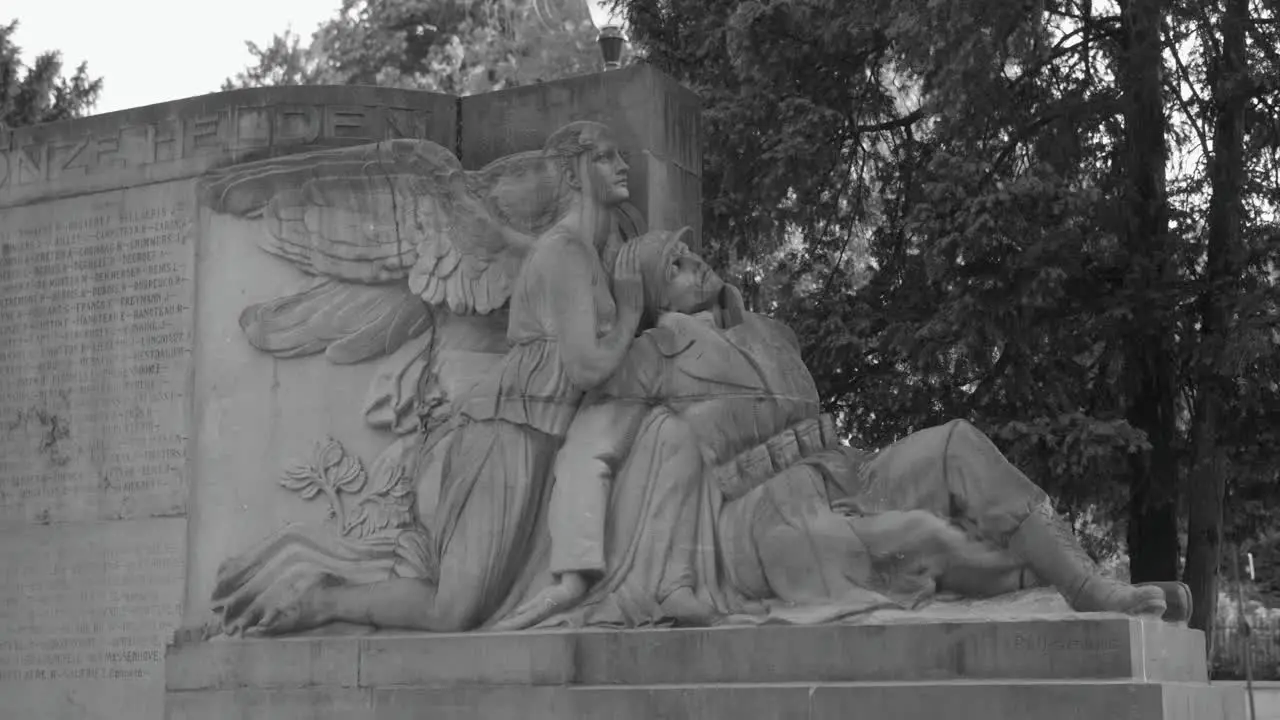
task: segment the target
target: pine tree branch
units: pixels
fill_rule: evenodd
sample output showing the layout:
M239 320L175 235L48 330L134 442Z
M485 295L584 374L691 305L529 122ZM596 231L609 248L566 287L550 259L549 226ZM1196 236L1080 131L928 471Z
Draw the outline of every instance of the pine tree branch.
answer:
M1179 87L1170 79L1167 83L1169 89L1173 94L1197 137L1199 141L1206 161L1212 156L1206 132L1197 121L1197 117L1191 110ZM1197 104L1203 107L1205 103L1197 94L1189 72L1179 56L1176 49L1167 43L1166 48L1172 56L1178 69L1178 77L1189 89Z
M982 180L980 185L984 185L992 179L997 171L1008 159L1019 145L1031 138L1038 131L1045 126L1067 114L1067 109L1082 106L1098 105L1096 111L1104 111L1117 105L1114 98L1103 97L1081 101L1078 105L1065 103L1059 105L1034 120L1024 127L1008 141L996 156Z
M972 405L976 407L982 405L998 380L1012 363L1016 354L1015 349L1010 347L1010 343L1006 342L996 363L980 382L970 397Z
M855 125L850 128L855 133L877 132L903 128L913 125L926 117L928 113L923 108L919 108L906 115L879 123Z

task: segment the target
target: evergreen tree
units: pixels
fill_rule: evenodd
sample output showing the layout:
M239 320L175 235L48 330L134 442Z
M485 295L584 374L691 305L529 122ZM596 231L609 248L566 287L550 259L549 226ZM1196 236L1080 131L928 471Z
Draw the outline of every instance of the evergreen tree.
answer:
M64 76L61 54L55 50L39 54L30 68L23 63L21 49L14 41L19 24L16 19L6 25L0 23L0 129L17 127L81 116L93 108L102 90L102 78L90 78L86 64L82 63L70 77Z
M585 0L345 0L337 16L318 28L307 45L292 29L274 37L267 46L246 43L257 62L226 83L223 88L283 84L370 84L431 90L462 95L543 81L597 70L599 62L596 35Z

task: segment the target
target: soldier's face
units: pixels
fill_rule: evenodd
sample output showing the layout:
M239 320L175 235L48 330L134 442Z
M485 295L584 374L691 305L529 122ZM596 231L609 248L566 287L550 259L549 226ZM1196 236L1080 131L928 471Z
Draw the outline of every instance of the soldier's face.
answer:
M690 314L711 308L716 304L724 287L724 283L705 261L699 256L691 252L683 242L677 241L670 246L664 258L666 278L665 305L667 310Z

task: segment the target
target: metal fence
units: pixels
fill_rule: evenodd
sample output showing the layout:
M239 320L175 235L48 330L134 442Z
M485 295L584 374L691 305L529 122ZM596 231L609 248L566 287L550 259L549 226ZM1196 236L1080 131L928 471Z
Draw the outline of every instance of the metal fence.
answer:
M1250 631L1247 636L1233 623L1229 624L1220 623L1215 627L1213 648L1212 673L1217 679L1243 679L1245 675L1245 660L1247 652L1251 660L1254 680L1280 680L1280 618L1250 622Z

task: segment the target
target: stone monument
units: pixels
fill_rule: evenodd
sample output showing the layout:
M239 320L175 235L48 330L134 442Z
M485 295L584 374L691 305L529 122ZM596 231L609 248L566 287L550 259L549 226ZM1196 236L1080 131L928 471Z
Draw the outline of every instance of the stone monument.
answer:
M970 424L957 420L869 453L839 439L787 326L752 312L696 253L700 156L696 97L644 66L466 99L375 89L330 88L245 91L24 131L13 139L0 195L5 277L0 301L14 341L5 346L5 602L4 709L14 717L322 718L807 717L933 718L942 706L962 717L1241 718L1241 697L1206 683L1203 637L1184 628L1191 596L1178 582L1135 586L1101 576L1041 491ZM161 673L161 641L178 627Z
M261 251L261 221L209 208L210 177L224 169L385 142L429 140L457 156L480 133L529 139L495 121L463 131L458 121L471 99L388 89L340 87L242 90L14 131L0 137L0 319L4 329L0 362L0 443L0 718L161 718L164 710L164 645L176 627L203 619L219 563L258 539L254 531L322 517L327 509L280 488L279 473L332 436L354 457L375 458L385 437L365 423L360 410L377 365L337 366L321 356L282 361L249 345L240 324L242 310L308 281L304 272ZM646 68L546 84L547 96L581 119L600 119L630 129L627 156L667 158L697 141L661 135L664 121L696 128L697 99ZM633 170L630 186L657 209L697 203L697 197L669 198L671 183L644 167ZM646 208L628 206L618 212L631 234L643 230ZM617 124L618 103L631 103L632 124ZM646 117L635 103L654 97Z

